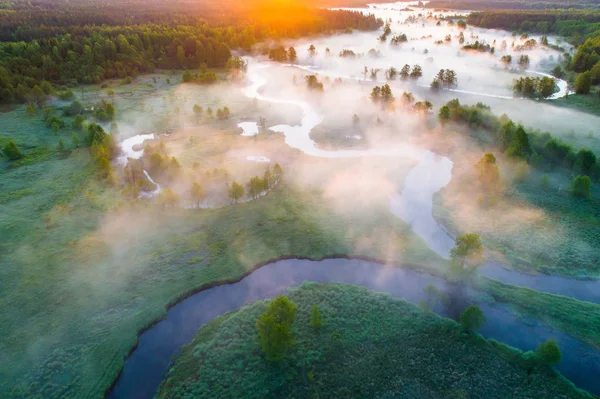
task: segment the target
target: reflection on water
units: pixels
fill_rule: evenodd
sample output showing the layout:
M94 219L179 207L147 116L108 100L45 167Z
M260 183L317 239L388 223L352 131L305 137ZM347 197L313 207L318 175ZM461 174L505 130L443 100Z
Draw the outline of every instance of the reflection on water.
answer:
M140 336L138 346L126 361L122 374L108 397L113 399L120 398L152 398L166 373L172 356L185 344L189 342L200 327L220 315L257 300L284 294L288 287L297 286L304 281L314 281L322 283L339 282L363 286L373 290L387 292L394 296L416 303L424 299L423 288L430 283L446 293L456 292L455 287L438 277L408 269L395 268L358 260L331 259L322 261L292 260L283 260L264 266L237 283L215 287L198 293L181 302L169 310L166 318ZM600 375L600 353L567 335L550 329L533 321L526 322L516 317L501 306L492 307L484 303L477 303L486 313L487 323L481 332L487 337L494 338L523 350L533 350L542 342L550 338L555 338L563 351L563 358L558 368L565 376L584 388L600 394L600 389L594 382L593 376ZM447 309L439 307L438 312L443 315L447 315ZM466 304L465 299L458 298L461 309Z
M443 257L448 258L451 249L454 245L454 241L446 232L442 230L433 217L432 210L433 195L449 183L453 164L448 158L427 151L417 166L410 171L405 180L403 191L392 199L391 211L410 225L414 232L422 238L430 248Z

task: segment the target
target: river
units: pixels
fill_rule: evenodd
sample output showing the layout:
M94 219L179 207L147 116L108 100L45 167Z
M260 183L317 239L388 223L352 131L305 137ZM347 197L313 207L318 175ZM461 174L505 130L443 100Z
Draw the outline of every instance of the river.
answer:
M151 398L165 374L172 357L181 346L189 342L200 327L219 315L253 301L282 294L288 287L297 286L303 281L340 282L364 286L415 302L423 300L423 288L430 283L447 292L450 286L441 278L412 270L389 267L364 261L336 259L317 262L301 260L287 260L275 262L262 267L237 283L219 286L202 291L172 307L168 312L166 320L161 321L140 336L138 346L126 360L124 369L108 397L113 398ZM407 145L402 147L330 151L319 148L310 136L310 132L323 121L323 115L311 104L301 100L263 95L261 90L268 82L268 68L272 67L270 63L249 57L248 86L243 89L246 96L274 104L284 104L298 107L303 111L300 125L274 125L269 129L284 134L286 144L311 156L329 158L343 158L373 156L413 157L419 162L407 175L402 192L389 199L391 212L406 221L431 249L447 259L454 240L437 224L432 215L432 195L449 183L453 165L451 160L427 150ZM579 386L600 395L600 389L594 378L600 375L600 352L559 331L545 327L535 320L524 320L516 316L502 304L477 303L485 312L488 322L480 332L485 336L525 350L533 350L540 343L550 338L557 339L564 356L557 369ZM600 282L575 280L545 275L530 275L507 269L496 263L487 263L478 270L481 275L505 282L546 292L570 296L577 299L600 303ZM456 89L462 93L508 99L501 89L493 88L484 93L471 89L468 83L466 89ZM303 66L305 70L318 71L322 74L357 79L349 74L328 72L317 66ZM257 133L256 122L249 121L241 124L245 135L250 136ZM139 157L142 153L133 151L133 144L140 143L139 138L127 141L126 154ZM566 92L568 86L559 82L560 91L554 98ZM447 315L447 309L438 309L440 314ZM394 8L385 12L397 12Z
M219 286L202 291L186 299L169 309L166 319L159 322L140 336L138 346L126 360L123 371L108 397L112 399L139 398L152 398L166 373L172 358L182 346L189 342L200 327L220 315L257 300L284 294L287 288L297 286L304 281L314 281L322 283L338 282L363 286L373 290L387 292L394 296L416 303L424 299L423 288L430 283L446 293L452 288L442 278L410 269L391 267L359 260L330 259L321 261L295 260L283 260L265 265L238 282ZM578 386L600 394L600 390L593 376L600 376L600 353L568 335L548 328L533 320L521 320L501 305L492 306L486 303L478 303L486 315L487 322L480 332L485 336L524 350L533 350L542 342L551 338L556 339L564 356L557 368ZM447 315L448 310L442 307L435 310L442 315Z

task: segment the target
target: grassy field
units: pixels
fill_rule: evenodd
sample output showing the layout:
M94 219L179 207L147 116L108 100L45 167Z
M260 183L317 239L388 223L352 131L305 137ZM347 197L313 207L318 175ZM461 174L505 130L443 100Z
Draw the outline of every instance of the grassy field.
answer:
M225 163L234 175L239 170L255 173L245 160L247 155L266 155L282 163L286 176L274 191L256 201L215 209L192 210L163 208L154 201L131 200L122 195L120 187L113 187L96 180L96 171L87 148L74 148L70 140L74 131L68 127L55 133L45 125L40 116L26 117L23 106L0 114L0 145L12 139L27 156L19 161L0 160L0 351L0 396L10 398L100 398L122 368L123 358L135 344L137 332L165 315L165 305L206 284L239 277L258 264L284 255L319 258L330 255L360 255L398 263L409 263L441 275L448 269L445 261L427 248L408 226L389 213L389 192L381 188L398 191L406 173L414 163L410 160L331 161L311 158L308 163L298 151L291 151L277 134L254 139L240 136L234 124L261 113L272 123L282 120L287 110L279 111L243 101L237 88L207 90L204 97L198 87L181 87L163 77L147 76L128 86L112 82L108 89L87 88L83 94L87 100L111 99L108 90L114 89L121 134L127 135L175 126L178 130L165 140L170 151L178 157L187 174L198 161L203 169L211 169ZM229 94L233 120L219 125L212 122L195 132L191 112L193 103L221 107ZM170 117L178 106L181 112L177 118ZM240 152L241 145L253 151L248 154ZM67 150L57 150L61 138ZM354 184L357 178L371 184ZM148 111L153 117L140 118ZM388 178L379 180L382 171Z
M463 191L473 178L468 172L469 165L461 165L459 161L450 184L434 196L434 217L456 235L474 231L480 234L486 247L494 253L498 259L517 269L529 272L540 272L579 278L596 278L600 277L600 201L600 187L596 184L592 186L592 199L575 198L569 191L569 176L561 172L547 174L547 185L542 184L542 174L532 172L523 183L510 182L510 172L503 172L508 181L506 189L497 199L497 203L491 207L480 206L477 202L477 196L463 196ZM468 173L461 173L462 168Z
M166 305L187 292L211 282L237 278L258 263L284 255L293 255L317 258L337 254L354 254L420 265L442 273L446 266L404 223L391 216L387 207L362 207L351 200L340 206L316 186L301 189L292 183L293 167L285 171L291 173L271 194L256 201L212 210L164 209L156 203L124 199L119 190L98 182L87 149L75 149L66 157L54 150L58 138L37 118L26 118L22 108L0 115L3 137L14 140L25 152L27 161L17 164L2 160L0 183L2 188L0 226L0 276L0 358L0 396L17 398L100 397L113 381L123 363L123 358L135 343L137 332L164 315ZM48 152L47 156L33 157L38 146Z
M563 331L596 348L600 348L600 305L592 303L579 301L568 297L544 293L529 289L514 286L485 278L480 281L478 288L491 295L497 301L507 304L518 312L529 317L534 318L549 326Z
M269 301L260 301L221 317L203 327L183 350L160 388L158 398L234 397L238 398L327 397L369 398L374 397L431 398L592 398L588 394L577 389L551 368L532 359L530 355L496 342L486 340L476 334L465 334L455 322L424 311L409 302L350 285L304 283L301 287L289 290L287 297L299 306L293 329L295 343L287 358L278 365L265 361L257 339L256 320L267 307ZM315 303L319 306L323 319L323 327L316 333L309 325L310 310Z
M600 116L600 96L594 93L593 94L583 95L571 95L558 99L552 100L548 101L553 105L569 108L571 108Z

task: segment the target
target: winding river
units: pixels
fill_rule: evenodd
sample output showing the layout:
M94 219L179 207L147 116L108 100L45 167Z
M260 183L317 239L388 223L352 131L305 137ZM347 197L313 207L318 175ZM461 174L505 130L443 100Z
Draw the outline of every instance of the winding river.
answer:
M236 283L219 286L202 291L186 299L169 309L166 319L159 322L140 336L138 346L126 360L123 371L108 397L112 399L121 398L152 398L166 373L172 358L182 346L189 342L200 327L220 315L257 300L284 294L287 288L297 286L304 281L314 281L322 283L339 282L363 286L373 290L387 292L394 296L417 303L424 298L423 289L427 284L433 284L446 293L453 288L441 278L409 269L386 266L360 260L330 259L321 261L295 260L283 260L265 265ZM600 372L600 353L566 334L552 330L532 320L521 320L503 306L478 303L487 316L487 323L480 332L485 336L524 350L532 350L540 343L550 338L555 338L563 351L563 358L557 369L577 385L599 394L600 390L594 379ZM442 315L447 315L449 309L441 308L435 310Z
M359 260L332 259L321 261L295 260L282 260L265 265L238 282L219 286L202 291L184 300L168 310L166 319L159 322L140 336L138 346L126 360L124 368L108 397L113 398L151 398L165 375L172 358L184 344L188 343L199 328L219 315L259 299L273 297L284 293L287 288L299 285L302 281L339 282L360 285L417 303L423 299L423 288L428 284L433 284L445 292L451 292L451 286L439 277L409 269L391 267ZM432 214L432 196L449 182L453 163L450 159L425 150L404 148L375 150L329 151L318 149L309 132L323 119L309 103L293 100L281 100L260 95L259 89L266 82L259 72L269 66L250 69L249 78L250 84L244 91L249 97L276 103L298 105L303 111L302 123L298 126L280 125L270 128L284 134L288 145L314 156L332 158L370 156L417 156L420 162L407 175L403 191L391 199L391 211L407 222L429 247L446 258L454 241L434 220ZM480 302L472 297L462 299L463 303L476 302L485 311L488 321L481 332L484 336L495 339L523 350L533 350L540 343L551 338L556 339L562 349L563 357L558 369L578 386L600 395L600 389L595 382L594 376L600 375L600 352L564 333L549 328L534 320L523 320L503 305ZM481 274L509 283L596 302L600 301L598 282L580 281L542 275L532 276L506 269L497 264L489 263L481 267ZM448 316L449 309L436 309L442 316Z
M159 322L140 336L138 346L125 361L124 369L109 394L108 398L152 398L165 374L172 358L184 344L188 343L199 328L219 315L257 300L283 294L287 288L299 285L302 281L339 282L360 285L417 303L423 299L423 288L428 284L433 284L445 292L453 293L453 287L439 277L409 269L392 267L360 260L334 259L319 261L297 260L274 261L258 269L238 282L204 290L184 300L168 310L166 319ZM330 151L319 148L310 136L310 132L323 121L323 115L309 103L294 99L283 99L263 95L260 90L267 82L269 64L251 60L247 76L249 84L243 90L247 97L276 104L284 104L298 107L303 111L300 125L277 125L269 128L283 134L288 145L312 156L328 158L343 158L373 156L414 157L419 162L407 175L402 192L390 198L391 213L407 222L432 250L447 258L455 241L437 224L432 215L432 196L450 181L453 164L451 160L427 150L408 146L393 148ZM577 385L599 395L600 387L595 381L600 372L600 352L564 333L549 328L534 320L526 320L517 316L504 305L478 302L475 296L468 294L456 300L475 302L483 309L487 317L487 323L481 331L483 335L524 350L531 350L550 337L557 340L563 352L563 359L557 368ZM487 263L480 268L481 275L512 284L592 302L600 303L600 281L582 281L543 275L530 275L507 269L496 263ZM148 135L139 135L122 142L125 157L139 158L143 152L134 150L135 145L149 139ZM258 132L256 122L242 122L243 135L250 136ZM435 309L440 315L447 316L454 313L449 309ZM559 81L559 96L567 92L567 86ZM317 71L312 67L299 67L309 71ZM460 91L468 94L489 95L467 91ZM259 156L251 161L263 161ZM500 98L504 96L488 94Z

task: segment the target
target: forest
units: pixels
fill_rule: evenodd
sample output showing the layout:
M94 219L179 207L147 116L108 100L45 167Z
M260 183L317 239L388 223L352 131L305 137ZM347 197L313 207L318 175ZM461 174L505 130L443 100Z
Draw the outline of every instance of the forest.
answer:
M579 46L577 51L571 60L566 65L567 69L580 73L589 72L589 77L585 74L583 79L591 81L584 90L576 90L584 94L589 92L589 84L600 84L600 10L587 10L557 10L527 11L505 10L473 12L466 19L469 24L485 28L510 30L518 32L529 32L558 35L564 37L569 43Z
M468 306L459 323L433 315L423 303L421 308L404 300L351 285L333 284L327 285L305 282L298 288L288 289L287 296L268 301L260 301L219 317L199 330L192 342L185 346L161 386L157 398L220 397L224 395L258 397L332 397L341 398L370 397L451 398L469 397L498 398L509 396L529 398L542 391L550 397L588 398L592 396L575 388L554 372L551 366L561 354L553 340L541 345L536 352L522 352L492 340L485 340L474 331L485 322L485 316L477 306ZM271 328L277 330L271 336L272 345L265 345L263 330L276 319L282 321ZM266 353L266 362L261 353L259 342ZM425 289L437 292L436 287L429 286ZM478 392L472 396L466 392Z
M311 9L300 7L279 7L265 17L252 19L252 15L262 15L259 8L255 13L247 13L232 25L223 25L223 20L208 13L209 21L214 19L214 25L192 15L179 20L179 12L166 10L161 14L175 18L171 20L152 15L152 6L134 20L138 24L132 24L127 12L138 12L139 4L134 2L121 4L109 2L109 6L100 14L89 10L98 5L93 2L86 2L74 7L51 8L49 3L44 6L27 8L17 1L14 12L2 13L0 38L7 40L0 43L0 102L25 102L44 94L52 94L56 86L98 83L111 78L134 78L139 74L152 72L156 69L197 69L203 64L209 67L224 67L231 55L231 50L249 51L255 43L268 39L312 35L350 29L371 30L378 28L382 23L373 17L354 12ZM280 24L280 17L285 17L287 24Z
M522 0L434 0L426 5L431 8L446 8L470 10L486 10L490 9L495 10L503 9L526 10L555 9L576 9L599 8L600 4L595 0L568 0L564 1L558 0L536 0L532 1Z

